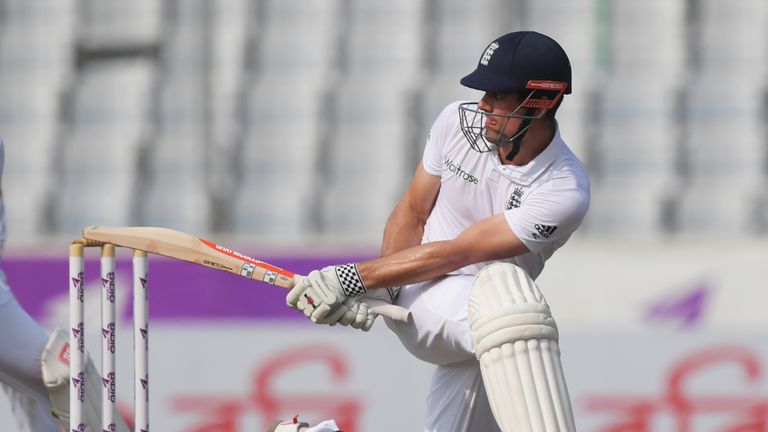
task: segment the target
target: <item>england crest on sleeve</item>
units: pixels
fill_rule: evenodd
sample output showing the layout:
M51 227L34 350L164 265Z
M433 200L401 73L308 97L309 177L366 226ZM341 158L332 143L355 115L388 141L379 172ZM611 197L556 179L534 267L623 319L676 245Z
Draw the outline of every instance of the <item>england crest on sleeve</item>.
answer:
M514 208L519 208L521 204L522 196L523 198L524 191L522 187L516 187L510 195L506 205L507 210Z

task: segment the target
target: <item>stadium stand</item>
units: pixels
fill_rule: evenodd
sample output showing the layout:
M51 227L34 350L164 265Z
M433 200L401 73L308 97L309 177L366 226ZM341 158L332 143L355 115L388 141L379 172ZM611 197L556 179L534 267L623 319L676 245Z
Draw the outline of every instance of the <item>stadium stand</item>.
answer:
M314 81L303 81L290 78L282 80L271 78L256 82L248 91L246 126L243 143L238 152L238 178L231 222L236 231L244 234L277 235L285 236L311 233L313 229L313 209L317 208L321 142L325 134L323 117L324 101L324 88Z
M153 79L154 66L150 61L129 59L94 65L78 75L71 107L72 118L60 137L62 141L61 170L62 176L56 186L55 213L55 229L64 232L80 232L86 220L93 220L91 224L113 226L128 225L135 220L137 184L139 173L139 161L147 143L148 116Z
M407 87L395 88L382 81L376 82L358 75L358 79L349 78L337 89L333 109L332 129L324 158L325 188L321 219L323 231L335 235L365 235L372 232L380 233L389 214L411 173L412 160L410 151L413 142L408 117L413 107L409 102L412 98L413 90ZM366 104L362 99L376 102Z
M2 2L0 44L0 136L5 142L6 159L13 162L5 163L3 193L8 207L14 209L8 212L9 223L15 234L23 238L45 235L50 230L52 189L56 183L55 164L58 137L61 128L59 122L64 93L74 73L75 23L77 19L73 1L40 0L35 2L17 1Z
M574 68L574 94L567 97L558 115L562 135L590 169L594 195L583 233L588 236L751 235L768 233L767 183L768 137L765 126L768 76L768 3L762 0L724 2L716 0L572 1L564 5L532 0L377 0L373 1L195 0L136 1L100 0L0 0L0 135L6 143L7 161L4 189L13 233L25 239L54 234L70 235L89 223L165 225L196 232L216 231L236 235L279 235L287 240L347 234L373 243L420 157L426 133L436 114L451 100L478 98L479 93L460 87L457 80L475 67L480 50L496 35L520 29L538 30L557 38L569 52Z

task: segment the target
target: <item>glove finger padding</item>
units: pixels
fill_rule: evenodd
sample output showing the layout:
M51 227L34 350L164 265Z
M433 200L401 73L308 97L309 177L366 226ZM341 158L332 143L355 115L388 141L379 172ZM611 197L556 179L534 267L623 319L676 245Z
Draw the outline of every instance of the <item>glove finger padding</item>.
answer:
M340 318L339 323L346 326L353 324L356 319L359 312L360 306L360 302L357 295L357 297L349 298L346 299L343 304L347 309L346 313Z
M316 270L309 273L307 277L308 286L304 293L304 297L309 306L304 312L313 322L317 322L327 316L333 310L335 310L339 299L334 290L329 286L329 282L321 271Z
M374 324L375 320L378 316L379 315L373 312L372 312L367 315L367 316L365 324L362 326L362 330L366 332L370 330Z
M369 308L368 304L364 303L365 302L360 301L358 310L354 320L351 324L352 327L358 329L362 329L366 323L369 313Z
M363 300L361 298L358 302L359 306L356 313L354 315L354 319L348 323L343 325L348 325L356 329L360 329L364 331L369 331L378 315L370 310L370 306Z
M314 321L326 316L331 310L331 306L326 301L330 296L334 299L331 303L335 303L335 298L332 294L329 296L323 292L323 286L319 286L311 282L322 278L313 279L308 276L295 281L294 286L289 292L286 297L286 302L288 306L301 311L306 316L310 318ZM312 273L320 273L316 271Z
M324 324L333 326L339 323L343 325L347 325L350 320L348 316L356 313L356 307L354 311L353 311L346 300L341 304L337 305L337 307L331 310L328 315L316 321L317 324Z
M293 284L290 290L286 296L286 304L290 307L294 309L299 309L298 304L299 300L303 297L303 293L307 288L306 284L308 282L304 276L295 275L293 280Z
M302 312L308 319L316 309L317 305L314 299L314 294L311 292L312 286L306 278L300 287L295 288L298 298L296 299L294 308ZM290 307L290 299L287 299Z

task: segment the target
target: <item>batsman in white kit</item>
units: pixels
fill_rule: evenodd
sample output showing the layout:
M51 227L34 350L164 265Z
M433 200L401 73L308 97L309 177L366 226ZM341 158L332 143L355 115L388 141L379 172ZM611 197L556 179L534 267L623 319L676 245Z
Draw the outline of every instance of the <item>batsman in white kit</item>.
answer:
M407 323L385 319L407 350L419 359L437 365L428 395L425 431L465 432L501 430L506 432L571 431L576 430L559 351L557 326L542 293L534 281L543 270L545 261L572 236L589 208L589 182L586 169L561 138L555 114L565 95L571 93L571 63L558 42L538 32L512 32L496 39L483 50L476 69L460 80L462 85L484 92L479 102L458 102L448 105L435 120L411 184L391 214L385 227L381 257L373 260L328 267L314 271L294 285L286 302L320 324L338 323L368 330L376 317L361 300L368 296L387 298L411 310L412 319Z

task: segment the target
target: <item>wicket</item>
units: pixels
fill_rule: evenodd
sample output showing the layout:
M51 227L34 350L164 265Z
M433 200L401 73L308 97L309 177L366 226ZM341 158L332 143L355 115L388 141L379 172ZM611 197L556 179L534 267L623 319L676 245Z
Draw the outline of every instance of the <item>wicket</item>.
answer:
M70 429L74 432L85 431L84 411L86 398L85 389L85 380L84 305L84 289L85 279L84 260L86 247L101 246L100 271L101 283L102 385L103 389L101 403L102 420L101 430L91 425L92 430L114 431L117 412L116 398L115 351L116 310L115 295L115 245L78 240L71 243L69 254L69 263L70 295L69 299L70 341ZM147 289L148 257L146 252L134 249L132 258L133 272L134 361L134 427L136 432L145 432L149 431L148 354L148 312Z

